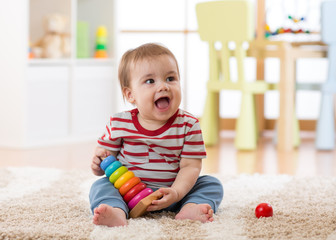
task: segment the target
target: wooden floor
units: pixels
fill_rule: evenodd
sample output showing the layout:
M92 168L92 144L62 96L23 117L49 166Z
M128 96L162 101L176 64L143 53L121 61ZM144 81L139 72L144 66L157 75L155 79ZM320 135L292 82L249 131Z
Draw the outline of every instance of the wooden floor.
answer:
M212 147L207 147L207 153L208 157L203 162L203 166L202 173L206 174L211 173L216 173L226 175L233 175L245 173L251 174L255 173L272 174L287 174L297 176L336 176L336 150L330 151L316 151L314 144L314 133L301 133L302 141L299 148L287 153L278 153L272 139L272 133L264 134L258 145L258 149L254 151L237 151L234 147L234 133L226 131L221 133L221 139L219 145ZM0 149L0 167L13 166L17 167L21 166L50 167L64 169L82 169L90 171L91 158L95 147L96 141L63 146L57 146L26 150L18 150Z

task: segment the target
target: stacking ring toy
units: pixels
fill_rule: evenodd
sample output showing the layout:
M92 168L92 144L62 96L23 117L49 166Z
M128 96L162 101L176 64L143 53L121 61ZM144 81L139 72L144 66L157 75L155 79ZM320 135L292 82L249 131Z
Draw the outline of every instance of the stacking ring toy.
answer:
M114 156L110 155L103 160L100 164L101 169L105 171L105 175L109 178L109 180L119 192L123 198L126 203L128 203L128 206L131 211L130 213L130 217L138 217L145 213L148 206L151 205L151 202L162 197L162 193L158 191L153 193L153 190L149 188L146 188L146 184L142 182L140 178L135 176L133 172L129 170L118 161L116 159Z

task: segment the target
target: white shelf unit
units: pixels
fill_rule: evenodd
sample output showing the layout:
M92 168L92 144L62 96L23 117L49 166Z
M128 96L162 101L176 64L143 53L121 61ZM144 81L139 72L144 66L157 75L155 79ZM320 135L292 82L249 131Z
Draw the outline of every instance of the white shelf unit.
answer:
M0 39L0 147L21 148L39 147L49 145L91 140L96 139L102 132L106 123L116 107L114 95L118 88L115 59L116 37L116 1L112 0L14 0L6 2L0 11L0 27L8 33L8 37ZM28 53L29 41L34 42L43 36L43 18L50 13L60 13L66 15L69 19L69 31L71 38L71 57L62 59L28 59ZM95 33L98 26L102 25L106 26L108 34L107 51L109 58L105 59L96 59L92 58L76 59L76 31L77 21L84 21L88 23L90 40L90 56L93 56L95 48Z

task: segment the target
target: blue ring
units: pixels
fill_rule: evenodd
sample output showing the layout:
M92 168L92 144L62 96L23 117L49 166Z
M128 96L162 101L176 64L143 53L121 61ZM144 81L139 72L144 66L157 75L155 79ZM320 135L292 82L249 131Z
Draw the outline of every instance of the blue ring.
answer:
M116 161L116 158L112 155L111 155L107 157L100 163L101 170L102 169L105 171L107 167L115 161Z

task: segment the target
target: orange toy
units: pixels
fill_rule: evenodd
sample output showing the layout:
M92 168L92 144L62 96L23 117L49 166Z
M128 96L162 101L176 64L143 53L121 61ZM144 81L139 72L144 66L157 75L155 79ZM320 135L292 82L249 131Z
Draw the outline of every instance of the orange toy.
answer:
M97 58L107 58L108 56L105 50L96 50L95 55L94 57Z

